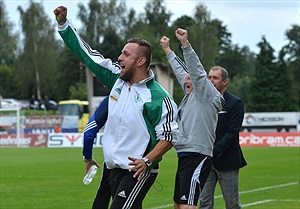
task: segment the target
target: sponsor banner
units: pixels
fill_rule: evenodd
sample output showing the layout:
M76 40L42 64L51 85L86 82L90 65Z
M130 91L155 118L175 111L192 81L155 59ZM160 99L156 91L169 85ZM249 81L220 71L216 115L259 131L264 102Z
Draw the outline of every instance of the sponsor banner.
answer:
M17 121L17 117L15 116L2 116L1 114L0 119L0 128L11 127L12 127L14 123L15 125Z
M83 147L83 133L50 133L49 136L47 146L50 147ZM96 138L94 140L94 147L102 147L102 139L103 133L98 133Z
M242 126L269 126L293 126L297 127L298 122L299 114L298 112L264 112L260 113L245 113L243 122Z
M46 134L22 134L19 140L16 135L17 134L1 134L0 137L0 147L45 147L47 144L48 135Z
M55 133L55 128L25 128L24 131L25 134L44 134Z
M78 132L78 128L61 128L61 132L66 133L74 133Z
M62 123L63 119L61 116L49 116L45 117L41 116L33 116L31 117L26 117L24 123L25 127L28 128L33 128L37 129L38 128L42 128L46 129L47 128L51 128L53 129L58 126L60 127Z
M300 147L300 133L294 132L288 132L290 133L284 132L274 132L256 133L250 132L248 133L244 132L240 132L239 135L240 146L263 146L292 147Z

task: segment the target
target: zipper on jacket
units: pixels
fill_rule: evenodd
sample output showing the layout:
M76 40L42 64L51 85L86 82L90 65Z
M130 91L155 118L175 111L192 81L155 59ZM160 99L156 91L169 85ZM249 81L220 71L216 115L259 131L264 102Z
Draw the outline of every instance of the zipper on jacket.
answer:
M128 92L125 103L123 105L122 112L121 110L122 114L120 118L120 126L122 126L124 119L123 120L124 116L125 108L126 108L128 101L129 96L130 98L131 85L128 83L127 83L129 87L128 88ZM118 139L119 139L119 133L118 131L117 138ZM117 140L117 144L118 142L119 140ZM122 136L122 133L121 134Z

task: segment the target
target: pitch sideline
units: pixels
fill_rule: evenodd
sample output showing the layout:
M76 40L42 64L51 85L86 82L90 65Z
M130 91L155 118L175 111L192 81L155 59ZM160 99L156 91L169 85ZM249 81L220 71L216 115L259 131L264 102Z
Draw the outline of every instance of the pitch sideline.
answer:
M291 182L286 184L282 184L266 187L264 187L256 189L244 191L240 192L240 194L244 194L256 192L271 189L283 187L295 185L300 183L298 182ZM268 199L270 200L266 200L255 202L242 205L242 207L246 207L248 206L262 204L267 202L278 201L300 201L298 200L284 200ZM173 206L173 204L168 204L166 205L161 206L150 208L151 209L161 209ZM218 195L220 196L215 196L215 200L216 199L223 197L222 195Z
M299 200L295 199L266 199L268 200L263 200L251 203L245 204L242 205L242 209L244 207L256 205L262 204L270 202L299 202Z

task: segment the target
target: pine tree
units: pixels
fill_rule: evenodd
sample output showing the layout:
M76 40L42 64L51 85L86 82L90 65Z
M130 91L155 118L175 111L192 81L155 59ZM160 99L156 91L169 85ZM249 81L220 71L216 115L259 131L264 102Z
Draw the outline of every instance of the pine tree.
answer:
M256 67L255 72L250 85L250 89L248 102L248 112L274 112L287 111L286 106L286 102L292 102L286 97L290 89L288 80L289 75L286 70L287 69L282 67L274 57L274 50L266 40L264 36L261 42L257 44L260 48L260 52L257 57L256 62Z

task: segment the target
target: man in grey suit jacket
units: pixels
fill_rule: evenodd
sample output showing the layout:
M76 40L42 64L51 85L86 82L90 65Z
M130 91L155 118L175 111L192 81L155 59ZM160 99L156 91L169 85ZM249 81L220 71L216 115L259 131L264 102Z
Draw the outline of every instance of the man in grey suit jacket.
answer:
M219 182L226 205L226 209L237 209L241 208L239 197L239 192L238 188L239 184L239 169L247 165L242 152L239 142L239 134L244 116L244 106L242 100L226 91L226 86L228 82L228 72L223 68L219 66L214 66L210 71L208 77L209 79L223 96L226 102L221 112L219 112L216 133L216 140L214 144L213 159L213 165L211 171L202 191L200 197L200 209L213 209L214 203L214 195L216 184L219 180Z

